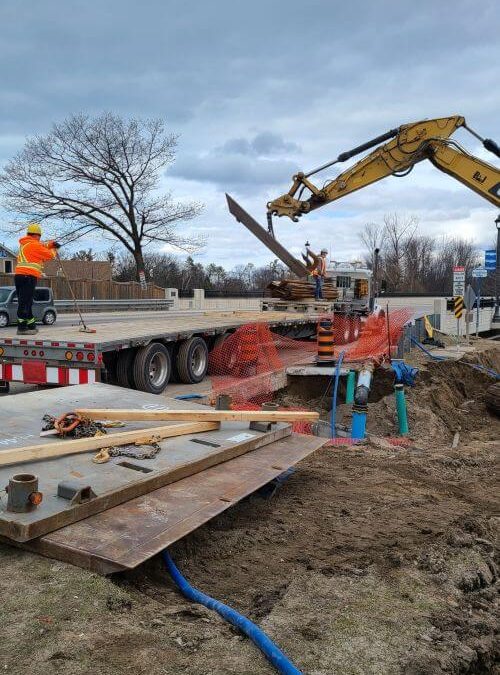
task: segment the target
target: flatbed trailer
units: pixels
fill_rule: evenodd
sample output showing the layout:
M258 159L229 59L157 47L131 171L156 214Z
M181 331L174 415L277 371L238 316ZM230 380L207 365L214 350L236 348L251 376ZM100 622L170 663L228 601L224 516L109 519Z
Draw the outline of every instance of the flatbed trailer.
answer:
M153 312L136 317L133 312L126 318L121 315L117 322L110 313L109 321L96 324L95 333L80 332L77 325L41 326L38 335L25 337L17 335L15 327L0 329L0 385L4 392L8 391L10 382L19 382L27 384L60 386L106 382L159 395L171 379L192 384L201 382L207 373L209 352L240 326L250 323L265 322L273 331L296 338L303 338L314 334L318 317L312 314L277 312L218 312L158 315Z

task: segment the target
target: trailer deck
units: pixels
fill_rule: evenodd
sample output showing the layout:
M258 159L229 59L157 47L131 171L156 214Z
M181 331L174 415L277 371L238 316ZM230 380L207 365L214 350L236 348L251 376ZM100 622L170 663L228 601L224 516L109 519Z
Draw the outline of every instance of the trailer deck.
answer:
M137 315L132 312L127 319L122 313L118 321L111 313L105 322L101 317L92 327L95 333L81 332L78 325L41 326L35 336L18 336L15 327L0 329L0 385L8 390L9 382L23 382L27 384L73 385L107 381L124 387L137 388L150 393L161 393L165 388L175 367L184 374L180 380L185 383L198 383L204 378L208 367L208 353L216 343L216 338L227 334L248 323L266 323L273 330L294 338L304 338L314 333L318 317L310 314L283 312L229 311L225 312L189 312L159 315L154 312ZM197 340L197 355L186 342L190 340ZM136 359L139 363L138 370L131 374L135 366ZM196 373L196 359L202 364ZM185 350L179 349L184 344Z
M130 318L115 322L111 316L108 323L100 321L94 334L81 333L77 326L40 326L37 336L19 337L14 326L0 330L0 345L42 346L61 345L65 346L69 343L78 347L91 344L95 348L101 351L132 346L143 346L154 340L176 341L188 338L196 334L208 336L222 334L248 323L265 322L272 328L283 326L304 326L310 324L316 317L306 314L286 312L227 311L229 312L208 312L192 314L188 312L183 315L166 315L159 318L155 312L141 315L140 320L131 312Z

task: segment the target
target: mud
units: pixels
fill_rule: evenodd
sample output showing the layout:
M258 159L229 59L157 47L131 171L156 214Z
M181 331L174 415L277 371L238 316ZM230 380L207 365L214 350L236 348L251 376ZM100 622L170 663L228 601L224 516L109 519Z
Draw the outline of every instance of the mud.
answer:
M396 433L391 373L378 373L369 409L370 442L357 447L326 447L304 462L272 498L254 495L174 546L171 552L180 569L194 585L250 616L286 651L298 667L307 675L392 674L414 675L500 673L499 484L500 421L487 413L483 400L485 384L492 379L462 364L422 362L417 387L407 392L412 437L407 447L396 447L386 440ZM0 670L41 674L147 674L188 673L193 675L264 674L275 672L251 643L210 611L184 600L173 587L158 557L132 573L106 579L4 546L0 548L1 621ZM485 350L475 359L500 371L500 349ZM327 397L313 401L327 418ZM461 431L457 449L450 448L456 430ZM348 421L349 411L345 406L338 412ZM284 394L298 406L300 397Z

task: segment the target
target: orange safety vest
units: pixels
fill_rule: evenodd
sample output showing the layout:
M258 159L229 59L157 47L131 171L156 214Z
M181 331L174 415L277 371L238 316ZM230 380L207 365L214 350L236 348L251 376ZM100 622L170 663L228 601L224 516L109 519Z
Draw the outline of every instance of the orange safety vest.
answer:
M19 252L17 258L17 263L15 271L16 274L21 274L41 278L43 271L43 263L47 260L54 258L56 254L56 250L54 247L54 242L43 243L31 236L24 236L19 241Z
M314 276L318 275L324 277L326 274L326 259L321 256L320 256L318 260L316 270L316 275Z

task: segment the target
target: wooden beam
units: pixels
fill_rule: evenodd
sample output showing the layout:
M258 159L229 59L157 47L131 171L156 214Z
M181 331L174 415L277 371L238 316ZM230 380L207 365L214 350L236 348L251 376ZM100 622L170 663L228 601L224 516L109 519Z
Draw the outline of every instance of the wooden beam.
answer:
M196 422L134 430L95 437L67 440L61 439L56 442L0 451L0 466L47 459L98 450L105 447L124 445L139 442L150 442L153 436L162 439L207 431L219 430L219 423L209 421L207 422Z
M273 422L314 421L319 420L319 413L311 411L247 411L217 410L206 408L207 409L185 410L176 409L168 410L116 409L76 409L77 414L83 417L94 420L154 421L209 421L218 422L229 421L248 422L252 421Z

